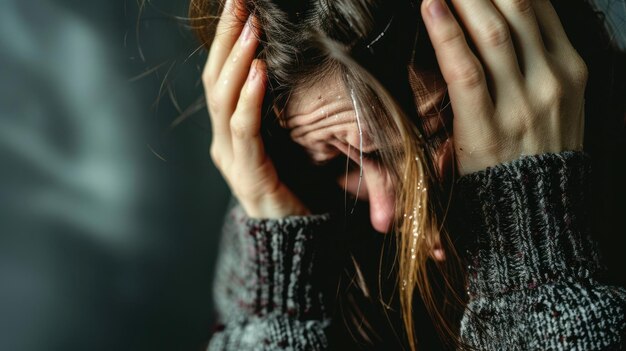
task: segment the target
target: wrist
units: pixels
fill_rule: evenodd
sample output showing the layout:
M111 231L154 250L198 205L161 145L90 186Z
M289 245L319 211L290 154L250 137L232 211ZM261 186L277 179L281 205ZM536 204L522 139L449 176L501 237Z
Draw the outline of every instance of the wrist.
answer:
M243 285L239 291L239 307L254 315L265 316L272 314L286 315L295 319L323 319L327 317L326 306L330 296L329 272L339 265L334 265L333 242L335 227L329 214L301 217L288 217L280 219L268 219L240 218L245 227L238 239L243 248L239 263L247 273L243 281Z
M568 279L589 279L599 268L599 261L594 245L589 237L586 209L586 201L589 193L588 175L590 171L590 160L584 153L568 151L554 154L546 154L526 157L460 178L457 184L457 197L455 207L458 234L466 244L469 274L469 292L471 296L495 294L537 286L547 282Z
M291 216L306 216L311 214L310 210L298 199L286 188L274 194L267 194L253 201L251 200L240 200L241 204L248 217L256 219L279 219Z

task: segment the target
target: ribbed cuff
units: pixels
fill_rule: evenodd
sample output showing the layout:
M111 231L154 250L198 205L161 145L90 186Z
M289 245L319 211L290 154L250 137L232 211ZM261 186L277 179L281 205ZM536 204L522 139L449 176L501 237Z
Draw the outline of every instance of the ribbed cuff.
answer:
M590 160L583 152L567 152L529 156L459 178L457 186L458 196L455 217L463 242L468 242L466 257L468 261L468 293L472 296L499 294L517 290L533 288L545 283L566 279L587 280L599 269L599 259L595 246L588 237L588 221L585 207L588 196L588 181L590 170Z
M294 216L281 219L245 219L246 230L242 239L243 256L240 261L245 271L249 272L248 281L242 283L246 292L242 293L241 307L247 309L252 315L263 316L271 314L285 315L297 319L314 319L326 317L325 306L327 302L323 292L323 284L319 284L325 269L324 246L330 245L332 227L329 214L306 216Z
M330 324L330 320L308 320L302 321L293 319L286 316L274 316L270 317L243 319L213 336L207 350L212 351L255 350L312 350L328 350L328 337L324 332Z

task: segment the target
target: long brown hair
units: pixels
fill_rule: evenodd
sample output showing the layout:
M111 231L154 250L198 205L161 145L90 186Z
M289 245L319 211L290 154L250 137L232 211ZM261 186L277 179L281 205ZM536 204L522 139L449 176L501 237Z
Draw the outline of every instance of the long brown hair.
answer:
M449 106L445 97L445 84L441 77L419 13L420 1L350 0L319 1L269 0L241 0L248 12L254 15L262 33L259 57L266 61L272 102L278 112L288 102L291 92L332 76L340 76L348 92L354 100L357 111L377 145L391 145L380 150L381 163L387 168L396 187L396 214L394 231L397 241L397 281L406 336L411 350L416 349L413 309L416 289L444 339L456 347L460 347L455 319L463 300L454 292L463 275L452 241L444 226L447 203L446 191L434 166L434 152L443 138L435 138L427 142L423 136L429 133L420 121L428 112L439 116ZM217 21L224 7L223 0L191 0L189 12L192 26L207 49L213 38ZM446 251L446 262L433 263L430 259L434 245L441 245ZM433 267L441 271L444 286L433 286L430 278ZM434 91L427 90L423 79L440 80L441 89ZM588 19L592 11L581 2L576 2L572 10L561 11L575 13L582 8ZM581 42L580 47L590 47L590 42ZM443 102L442 106L433 106L432 101ZM591 77L594 65L589 65Z

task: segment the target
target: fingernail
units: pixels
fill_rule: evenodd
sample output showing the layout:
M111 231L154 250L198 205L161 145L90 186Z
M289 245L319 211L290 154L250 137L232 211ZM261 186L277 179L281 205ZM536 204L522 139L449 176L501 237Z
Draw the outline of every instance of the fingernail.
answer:
M248 41L252 35L252 16L249 16L244 27L242 35L244 41Z
M448 14L447 6L443 4L441 0L430 0L430 4L428 4L428 9L431 16L436 19L438 18L442 18Z
M232 10L233 6L233 0L226 0L223 6L224 6L224 11L228 11Z

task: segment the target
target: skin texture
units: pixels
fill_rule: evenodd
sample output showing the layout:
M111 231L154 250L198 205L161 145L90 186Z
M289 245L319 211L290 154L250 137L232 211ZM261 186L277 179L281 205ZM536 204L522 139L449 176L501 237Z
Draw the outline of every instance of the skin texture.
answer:
M348 169L345 176L341 176L336 180L345 190L360 199L369 201L370 207L370 218L375 229L384 233L390 225L394 210L394 204L393 185L390 180L387 171L375 160L365 156L361 166L360 150L366 155L382 147L373 143L365 126L363 128L362 143L356 119L356 115L353 104L349 94L339 79L330 79L294 93L290 98L285 110L284 126L289 129L291 138L308 152L313 162L321 164L344 155L348 157L355 166ZM359 187L360 165L363 169L363 177ZM361 144L363 149L359 150Z
M353 165L337 179L338 184L349 193L360 199L369 201L370 217L373 228L382 233L386 232L391 225L391 221L394 215L395 205L394 185L389 177L389 173L376 158L367 156L383 147L391 147L391 145L377 145L370 139L366 124L362 126L362 144L352 100L348 91L337 76L318 83L305 89L295 91L291 96L283 114L284 127L290 130L290 137L305 149L314 163L323 164L339 157L347 157ZM444 90L422 106L424 112L424 123L428 124L426 140L434 136L451 122L451 118L435 113L435 107L441 105L441 101L444 96ZM427 81L426 90L436 91L436 81ZM359 186L361 165L363 169L363 177ZM361 164L360 150L366 155ZM440 152L444 152L445 144ZM361 144L363 149L359 150Z
M583 136L583 99L587 76L586 65L571 45L550 2L546 0L452 0L458 19L451 12L447 5L439 0L427 0L422 3L422 15L444 79L447 84L454 117L452 142L455 159L461 176L527 155L582 149ZM266 87L265 65L253 57L258 43L254 31L237 0L228 0L213 43L203 77L213 129L211 156L249 216L260 218L276 218L310 213L305 207L279 179L269 157L265 154L260 134L261 106ZM347 144L360 145L354 138L354 114L347 99L334 101L332 96L344 96L337 84L329 82L330 86L315 88L290 102L287 125L294 139L308 150L314 160L323 160L341 153L348 154ZM372 223L375 229L385 233L393 217L391 190L385 170L366 160L364 166L364 181L359 196L370 201ZM372 151L376 146L364 141L364 152ZM325 119L326 113L340 115L337 121ZM351 192L355 183L350 177L346 188ZM471 51L468 41L473 42L477 52ZM350 152L352 160L359 154ZM470 35L466 39L462 27Z

